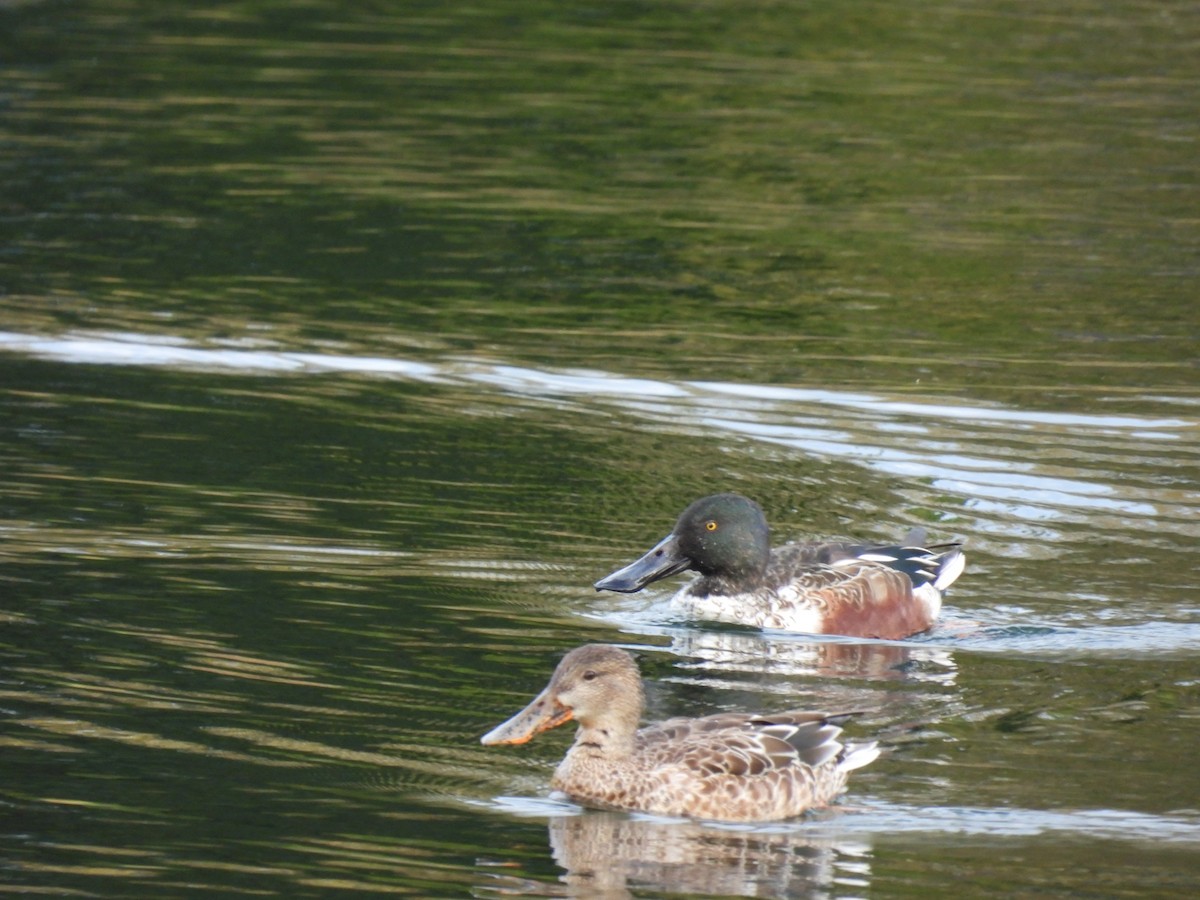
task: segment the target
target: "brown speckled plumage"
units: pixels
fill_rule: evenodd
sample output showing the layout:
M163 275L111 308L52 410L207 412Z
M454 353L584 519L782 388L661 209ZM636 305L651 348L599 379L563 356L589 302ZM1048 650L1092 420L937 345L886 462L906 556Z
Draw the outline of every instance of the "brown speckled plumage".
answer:
M546 689L529 706L482 738L485 744L524 743L536 733L574 718L580 725L575 742L555 772L551 785L582 804L597 807L732 821L765 821L787 818L830 802L844 788L848 772L872 761L879 754L873 743L847 748L838 739L841 721L850 714L793 711L767 716L726 713L695 719L677 718L636 730L645 701L637 665L626 651L607 645L585 645L564 656Z

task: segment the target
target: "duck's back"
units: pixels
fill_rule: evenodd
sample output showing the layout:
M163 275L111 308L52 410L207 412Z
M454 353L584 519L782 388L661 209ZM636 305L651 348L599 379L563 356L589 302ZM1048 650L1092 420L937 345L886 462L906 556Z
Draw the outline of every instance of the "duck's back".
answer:
M851 763L839 736L838 717L818 712L790 712L766 717L729 713L694 719L671 719L637 732L633 757L604 766L599 759L584 761L567 778L564 766L556 776L556 786L575 798L591 804L663 814L738 821L759 821L792 817L812 807L826 805L844 788L848 771L869 762L878 753L871 744L855 749L857 756Z

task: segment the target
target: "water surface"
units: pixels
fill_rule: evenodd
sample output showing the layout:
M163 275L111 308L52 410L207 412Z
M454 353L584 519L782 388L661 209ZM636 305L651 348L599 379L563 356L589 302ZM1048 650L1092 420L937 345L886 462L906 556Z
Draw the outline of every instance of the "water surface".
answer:
M9 890L86 896L565 895L895 896L912 894L1191 895L1200 887L1200 678L1198 378L1197 13L1190 5L1082 4L1042 14L1005 4L610 5L605 10L523 2L471 5L46 4L0 4L0 141L0 460L2 875ZM588 640L634 648L648 682L649 717L804 706L866 709L848 731L888 748L835 807L787 824L735 827L586 811L549 797L548 778L570 735L551 733L522 748L481 748L478 737L528 701L566 650ZM628 597L593 593L592 581L650 546L693 497L733 489L761 501L779 536L896 537L914 525L967 544L969 565L932 632L900 643L821 638L681 623L665 606L674 583Z

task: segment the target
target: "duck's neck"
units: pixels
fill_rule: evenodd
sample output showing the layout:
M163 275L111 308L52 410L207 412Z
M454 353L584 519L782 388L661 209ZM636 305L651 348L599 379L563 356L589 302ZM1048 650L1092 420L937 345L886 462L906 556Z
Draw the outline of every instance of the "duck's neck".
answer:
M644 696L639 683L635 696L622 698L623 702L603 710L601 714L580 719L572 752L586 756L600 756L611 760L629 757L635 749L635 736L644 704Z
M611 760L623 759L631 755L634 748L634 735L637 729L623 730L592 725L592 727L582 726L578 730L572 752L577 755L602 757Z
M726 596L753 592L765 583L765 570L756 567L743 569L736 572L703 575L688 587L689 593L699 597L706 597L710 595Z

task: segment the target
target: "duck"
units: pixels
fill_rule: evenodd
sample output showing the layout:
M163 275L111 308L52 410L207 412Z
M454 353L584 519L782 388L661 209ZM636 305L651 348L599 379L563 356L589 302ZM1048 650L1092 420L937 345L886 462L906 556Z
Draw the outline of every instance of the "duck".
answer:
M941 611L943 593L963 572L966 559L958 542L925 547L925 532L918 528L910 532L900 546L864 545L835 541L798 542L771 549L769 528L760 504L737 493L719 493L696 500L683 511L671 532L640 558L594 583L596 591L636 592L657 581L690 569L700 574L671 598L671 607L693 620L722 622L794 632L898 640L930 629Z
M728 712L697 718L674 718L638 729L646 699L638 665L629 651L609 644L586 644L564 655L545 689L521 711L480 738L483 745L525 744L536 734L574 720L579 726L574 742L552 776L552 788L585 807L732 822L764 822L790 818L830 803L845 787L848 773L873 761L880 753L877 743L843 744L839 739L844 721L858 712L835 713L792 711L769 715Z

